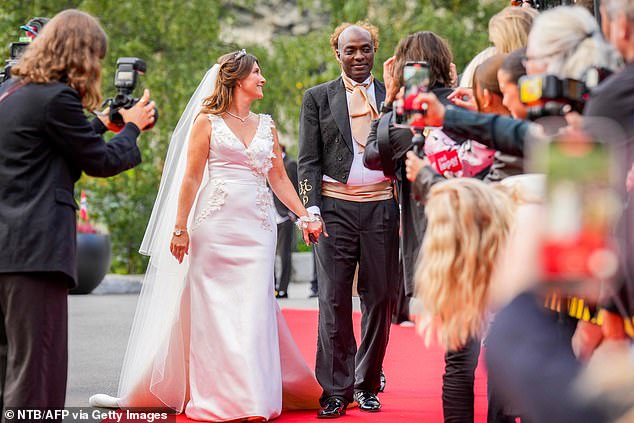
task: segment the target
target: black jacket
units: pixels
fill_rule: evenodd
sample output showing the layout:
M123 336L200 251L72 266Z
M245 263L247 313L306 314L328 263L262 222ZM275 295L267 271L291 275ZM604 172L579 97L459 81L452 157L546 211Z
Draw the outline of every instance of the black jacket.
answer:
M133 124L128 124L109 143L105 143L101 135L106 129L97 118L91 123L85 117L79 95L74 89L63 83L31 84L23 86L0 102L0 273L19 272L61 272L69 276L69 285L74 287L76 278L76 211L78 207L74 199L73 187L83 171L91 176L108 177L133 167L141 162L140 151L136 145L139 129ZM11 82L0 86L0 95L15 83Z
M413 134L409 128L395 127L392 123L392 113L390 112L383 118L391 121L388 129L390 146L392 151L392 161L395 172L398 195L401 211L401 230L402 236L400 237L406 295L413 296L414 292L414 271L419 249L422 242L426 226L426 220L423 206L411 197L412 184L406 179L404 162L406 153L412 148L411 142ZM364 153L364 164L367 168L375 170L383 170L383 165L379 151L377 133L378 119L373 122ZM445 98L453 92L452 88L438 87L431 90L443 104L450 104L450 101ZM439 175L436 181L445 179Z
M474 140L488 147L513 156L524 157L524 144L527 138L531 122L493 114L474 112L455 107L447 107L442 130L452 137L461 137Z
M339 182L346 183L353 160L353 141L350 126L346 91L341 77L307 90L304 95L300 120L298 166L298 174L300 198L306 207L315 206L320 206L322 176L327 175ZM380 104L385 99L385 86L375 78L374 83L376 104Z

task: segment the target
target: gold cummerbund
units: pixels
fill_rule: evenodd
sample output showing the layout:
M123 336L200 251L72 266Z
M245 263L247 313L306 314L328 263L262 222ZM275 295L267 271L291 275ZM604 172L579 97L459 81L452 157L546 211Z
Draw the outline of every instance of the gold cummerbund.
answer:
M349 185L336 182L322 181L322 188L321 195L334 198L355 202L366 202L386 200L393 198L393 188L390 180L386 180L378 183L366 185Z

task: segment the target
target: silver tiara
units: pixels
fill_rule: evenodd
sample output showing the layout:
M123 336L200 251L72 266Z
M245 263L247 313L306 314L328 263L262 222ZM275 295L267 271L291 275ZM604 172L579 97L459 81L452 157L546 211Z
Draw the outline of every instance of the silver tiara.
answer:
M234 57L235 60L239 59L247 54L246 50L244 49L242 49L236 53Z

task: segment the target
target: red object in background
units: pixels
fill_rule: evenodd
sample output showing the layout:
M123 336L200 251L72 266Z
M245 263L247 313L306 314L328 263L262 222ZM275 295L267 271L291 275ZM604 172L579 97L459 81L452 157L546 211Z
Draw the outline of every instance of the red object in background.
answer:
M87 198L86 194L82 189L81 193L80 208L80 219L84 221L88 221L87 202Z
M606 238L599 233L581 232L576 236L560 240L546 240L542 248L542 257L543 269L546 279L555 280L574 280L578 278L591 278L595 277L591 267L591 261L592 257L595 253L609 249Z
M97 229L88 221L87 202L87 198L86 193L82 190L81 194L80 205L79 220L77 223L77 229L79 233L86 233L93 234L97 233Z
M428 156L428 157L439 173L442 174L447 171L455 173L460 171L463 169L457 150L446 150L433 154Z

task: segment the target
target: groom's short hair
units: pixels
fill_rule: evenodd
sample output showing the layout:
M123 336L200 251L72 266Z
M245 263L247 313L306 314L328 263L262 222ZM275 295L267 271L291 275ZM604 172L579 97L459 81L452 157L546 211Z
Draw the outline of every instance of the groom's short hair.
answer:
M338 49L339 38L342 32L346 29L352 26L357 26L362 28L366 30L370 33L373 46L375 53L378 49L379 45L378 32L379 32L378 28L371 24L367 21L360 21L353 23L345 22L336 27L330 37L330 44L336 57Z

